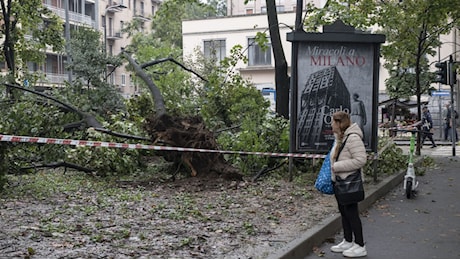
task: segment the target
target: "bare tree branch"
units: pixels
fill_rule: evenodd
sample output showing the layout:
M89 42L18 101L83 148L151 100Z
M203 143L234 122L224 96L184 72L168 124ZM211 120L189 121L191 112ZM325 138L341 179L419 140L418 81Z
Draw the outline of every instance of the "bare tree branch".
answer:
M157 60L156 60L145 63L139 66L143 69L148 67L154 65L165 62L169 61L174 63L182 68L187 71L190 72L195 75L201 79L206 82L208 82L209 81L196 72L191 69L188 68L184 65L172 58L165 58Z
M29 92L53 101L59 104L63 108L67 109L69 111L76 113L81 116L83 120L76 122L70 123L64 126L64 128L67 132L71 129L78 128L85 124L89 127L93 127L97 131L105 133L114 136L121 137L129 139L150 141L150 138L143 137L130 135L127 134L114 132L103 127L103 126L96 118L96 117L87 112L82 111L67 103L65 103L53 97L40 92L35 91L30 89L21 87L17 85L9 84L5 83L5 85L14 88L24 91Z
M164 99L160 91L151 78L139 65L131 56L130 54L125 51L123 51L124 58L125 56L129 62L133 67L136 74L143 80L150 90L151 93L154 100L155 110L157 114L158 118L159 117L163 115L166 114L166 110L165 106Z
M56 168L60 167L71 168L76 170L81 171L88 173L92 173L95 170L78 165L72 163L64 162L56 162L54 163L44 164L38 165L34 165L26 167L22 167L21 170L33 169L42 168Z

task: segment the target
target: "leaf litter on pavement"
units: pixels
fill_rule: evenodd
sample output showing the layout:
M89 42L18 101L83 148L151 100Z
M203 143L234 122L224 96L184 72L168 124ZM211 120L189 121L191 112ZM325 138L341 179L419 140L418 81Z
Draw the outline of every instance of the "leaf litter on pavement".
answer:
M79 173L55 170L51 172L38 172L31 175L10 177L6 191L1 197L0 214L0 254L6 258L263 258L275 252L324 219L337 213L334 196L320 194L313 186L286 181L281 178L275 179L267 178L261 181L232 183L218 178L183 178L173 182L109 180Z

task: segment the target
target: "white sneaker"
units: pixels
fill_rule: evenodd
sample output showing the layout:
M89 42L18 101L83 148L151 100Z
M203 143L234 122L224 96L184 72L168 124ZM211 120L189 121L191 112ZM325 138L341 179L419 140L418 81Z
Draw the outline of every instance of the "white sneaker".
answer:
M343 255L347 257L352 257L350 258L359 257L363 257L367 255L367 253L365 245L363 246L358 245L360 244L354 244L352 247L344 251L343 250Z
M348 242L344 239L341 243L338 244L333 246L330 248L332 252L339 253L341 253L348 249L352 248L354 245L354 243L352 242Z

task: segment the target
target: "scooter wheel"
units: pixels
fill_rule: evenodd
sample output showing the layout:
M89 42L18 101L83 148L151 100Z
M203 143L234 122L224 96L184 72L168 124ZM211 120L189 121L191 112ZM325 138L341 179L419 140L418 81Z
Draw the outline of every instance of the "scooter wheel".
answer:
M412 186L413 184L411 179L410 179L406 181L406 191L405 189L407 199L411 199L412 195Z

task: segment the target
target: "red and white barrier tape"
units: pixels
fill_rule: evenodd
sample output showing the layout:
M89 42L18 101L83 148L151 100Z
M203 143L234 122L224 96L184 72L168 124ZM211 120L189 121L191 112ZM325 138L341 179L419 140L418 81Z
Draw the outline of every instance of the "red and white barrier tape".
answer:
M175 147L138 144L121 143L97 141L78 140L50 138L36 137L5 135L0 134L0 142L12 142L35 143L49 144L68 145L81 146L114 148L133 149L140 149L155 150L170 151L191 152L214 153L236 154L249 155L262 155L280 157L288 157L311 158L325 158L325 155L317 154L305 154L283 153L255 152L233 151L216 150L192 148Z

